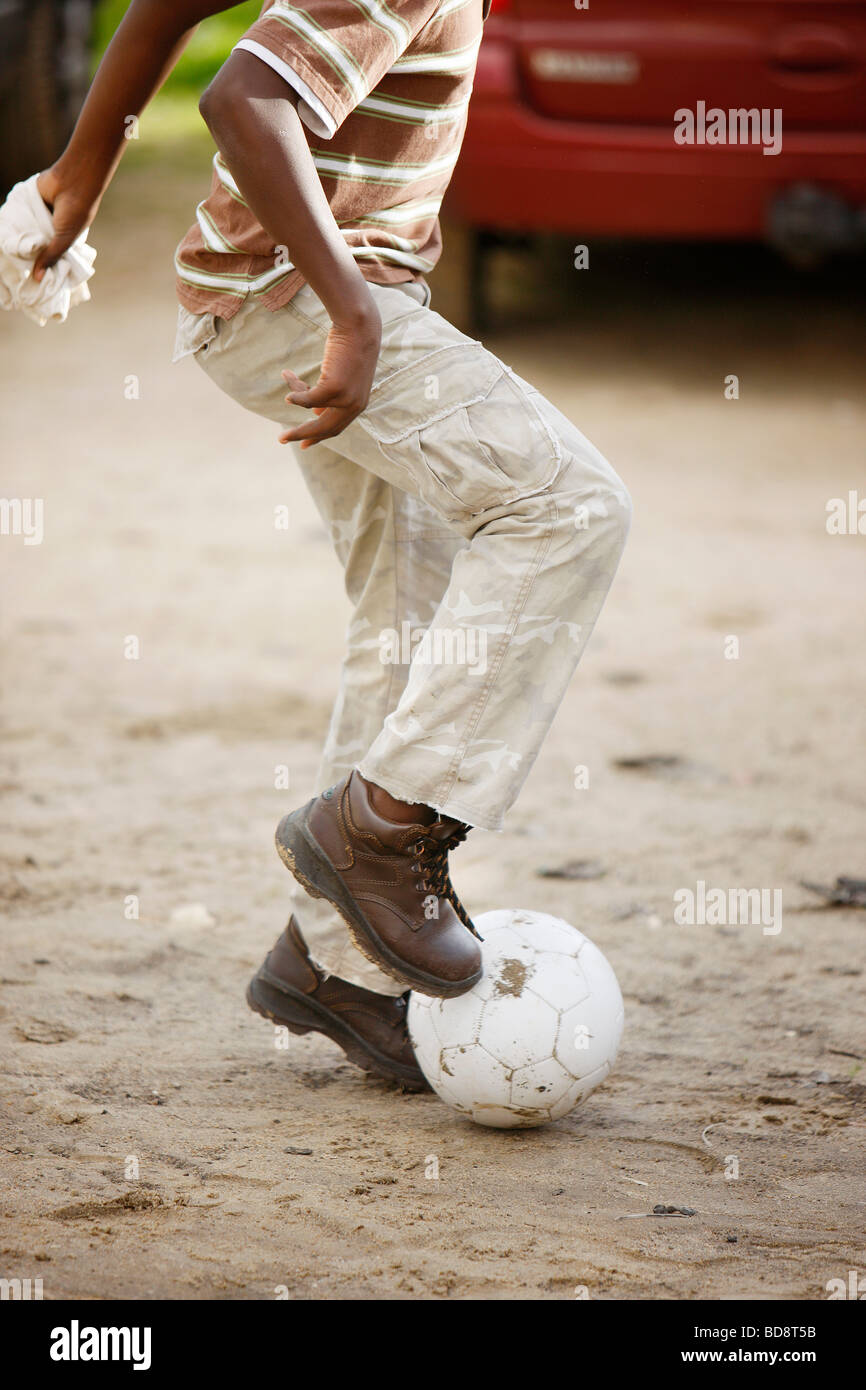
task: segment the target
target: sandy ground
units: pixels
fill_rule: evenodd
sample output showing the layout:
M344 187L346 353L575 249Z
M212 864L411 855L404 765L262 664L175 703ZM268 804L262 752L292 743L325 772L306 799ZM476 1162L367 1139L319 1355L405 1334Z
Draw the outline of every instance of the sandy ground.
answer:
M204 183L131 171L111 194L95 237L101 255L93 302L60 330L2 321L3 495L45 498L45 543L0 539L4 601L2 1105L0 1276L42 1278L45 1298L274 1298L477 1298L826 1298L826 1281L864 1270L863 911L822 909L799 881L865 875L863 537L826 534L825 502L865 484L862 307L839 275L803 281L747 252L598 252L591 272L559 276L560 313L500 328L489 345L572 415L627 479L637 510L630 547L597 634L504 835L474 834L455 862L456 885L472 910L519 904L562 914L593 937L616 968L627 1004L619 1066L606 1084L566 1120L536 1132L486 1132L457 1117L434 1097L405 1095L362 1077L326 1039L294 1039L287 1054L243 1003L244 984L284 922L289 883L270 838L279 814L308 795L337 673L347 607L327 541L273 428L224 400L192 363L169 365L174 313L169 257ZM784 927L674 925L673 893L702 879L711 886L781 888ZM601 877L575 882L537 877L537 869L576 858L598 862ZM618 768L615 760L652 754L680 760L645 773ZM172 924L173 910L201 901L215 926ZM645 1217L656 1203L691 1206L693 1217ZM273 789L276 763L291 766L291 796ZM574 765L590 767L590 790L573 789ZM740 400L724 399L726 374L740 376ZM278 503L292 512L288 533L272 525ZM140 638L140 660L123 658L127 636ZM140 920L124 917L127 895L139 897ZM739 660L724 659L727 636L739 637ZM424 1177L429 1154L439 1158L439 1181Z

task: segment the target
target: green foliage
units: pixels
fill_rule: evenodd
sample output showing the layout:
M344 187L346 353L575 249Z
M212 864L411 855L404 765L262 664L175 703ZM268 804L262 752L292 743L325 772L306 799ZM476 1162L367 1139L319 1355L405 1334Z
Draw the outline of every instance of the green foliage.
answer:
M224 13L211 17L199 27L163 89L166 96L175 97L183 95L198 97L224 61L236 41L258 17L262 6L261 0L248 0ZM128 0L101 0L96 9L94 35L95 62L98 60L121 21L128 6Z
M210 137L198 111L198 98L228 55L235 42L258 17L263 0L248 0L224 13L213 16L200 25L162 89L142 117L142 140L133 142L124 164L145 164L168 159L176 166L202 167L202 152L212 149ZM129 0L99 0L95 13L93 51L94 69L128 8Z

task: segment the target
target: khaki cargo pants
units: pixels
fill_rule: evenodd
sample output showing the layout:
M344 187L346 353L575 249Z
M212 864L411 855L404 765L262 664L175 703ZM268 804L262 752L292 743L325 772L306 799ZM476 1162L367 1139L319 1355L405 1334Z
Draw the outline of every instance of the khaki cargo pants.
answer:
M345 572L345 585L353 606L341 681L319 774L319 790L355 767L399 799L424 803L471 825L497 830L521 788L563 697L617 568L630 521L630 500L623 484L597 449L547 400L482 347L426 306L427 287L370 287L383 318L382 350L368 408L340 436L295 455ZM310 385L318 376L329 321L319 298L308 286L276 313L249 300L231 321L217 320L195 358L217 385L246 408L288 428L309 414L286 402L281 370L288 366ZM332 973L387 995L403 992L354 948L339 917L326 905L297 890L293 906L314 957Z

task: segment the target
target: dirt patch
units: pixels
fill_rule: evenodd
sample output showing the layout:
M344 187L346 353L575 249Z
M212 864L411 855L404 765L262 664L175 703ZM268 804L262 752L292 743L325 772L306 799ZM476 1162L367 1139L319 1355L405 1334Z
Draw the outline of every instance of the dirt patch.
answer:
M859 290L777 277L738 247L728 272L711 258L692 274L685 249L671 248L667 277L632 273L618 254L599 252L566 320L518 326L489 345L569 414L620 470L635 499L635 527L608 605L544 749L501 837L477 831L453 858L454 882L471 913L517 906L565 917L598 944L616 969L627 1008L623 1047L612 1077L570 1116L545 1130L504 1133L476 1128L430 1095L408 1096L366 1079L325 1039L311 1035L278 1050L272 1028L245 1009L244 986L285 922L289 881L271 846L278 817L310 795L349 616L338 565L275 429L225 401L192 363L169 364L174 317L171 254L210 178L203 164L200 179L179 183L166 168L113 188L93 234L99 251L92 303L45 331L4 315L0 352L4 385L4 495L45 499L45 541L38 547L0 538L4 657L1 859L11 901L3 931L0 1276L44 1275L45 1298L272 1298L281 1286L294 1298L604 1298L825 1298L828 1280L866 1269L862 1191L864 1124L863 910L851 901L828 907L807 887L863 878L866 645L861 641L864 537L826 534L826 503L862 477L864 331ZM697 882L783 890L783 930L674 923L674 893ZM602 864L604 875L537 878L540 865ZM274 508L289 506L290 530L274 529ZM728 373L740 376L740 400L724 398ZM655 1206L694 1210L688 1219L652 1213ZM523 987L518 969L501 977L508 993ZM139 660L124 658L127 636L139 637ZM276 789L278 767L289 767L290 791Z
M520 997L526 984L532 973L531 968L524 962L515 958L504 958L500 963L499 973L493 984L494 994L501 996L508 995L515 997Z

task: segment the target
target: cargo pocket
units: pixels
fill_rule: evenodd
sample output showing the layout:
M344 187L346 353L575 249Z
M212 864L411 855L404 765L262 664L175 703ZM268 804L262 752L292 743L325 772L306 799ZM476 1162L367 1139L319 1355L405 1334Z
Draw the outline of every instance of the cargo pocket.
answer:
M378 381L360 422L390 460L411 476L417 490L430 507L452 520L464 520L547 488L554 479L562 461L560 442L534 404L531 394L497 358L475 343L467 342L442 348Z

